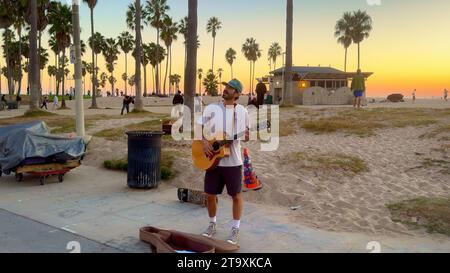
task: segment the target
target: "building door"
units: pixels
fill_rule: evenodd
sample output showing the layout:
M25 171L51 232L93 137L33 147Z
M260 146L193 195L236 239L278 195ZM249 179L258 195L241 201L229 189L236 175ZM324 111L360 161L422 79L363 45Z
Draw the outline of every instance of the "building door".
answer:
M281 103L282 97L282 88L275 88L274 90L274 94L273 103L277 105L279 105Z

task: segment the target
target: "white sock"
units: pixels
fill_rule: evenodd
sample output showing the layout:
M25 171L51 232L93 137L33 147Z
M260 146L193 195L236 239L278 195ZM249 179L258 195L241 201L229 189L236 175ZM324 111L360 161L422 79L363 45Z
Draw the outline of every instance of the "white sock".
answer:
M210 218L210 223L216 223L217 221L217 217L215 216Z
M232 227L235 228L239 229L240 227L240 220L232 220Z

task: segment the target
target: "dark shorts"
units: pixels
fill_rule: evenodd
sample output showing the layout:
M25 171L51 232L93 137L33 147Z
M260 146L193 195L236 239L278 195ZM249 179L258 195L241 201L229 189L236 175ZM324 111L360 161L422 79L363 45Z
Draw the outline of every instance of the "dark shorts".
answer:
M354 97L358 98L363 97L363 91L359 90L355 90L357 91L354 91Z
M225 186L227 187L227 191L229 196L235 196L242 191L242 166L235 167L217 167L216 169L206 172L205 177L205 185L204 187L205 193L212 195L218 195L222 194Z

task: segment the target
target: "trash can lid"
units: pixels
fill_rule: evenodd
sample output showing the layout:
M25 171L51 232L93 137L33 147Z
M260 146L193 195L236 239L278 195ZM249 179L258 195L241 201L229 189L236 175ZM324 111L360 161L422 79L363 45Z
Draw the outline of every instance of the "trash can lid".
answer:
M130 131L125 133L129 136L138 137L144 137L161 136L165 134L165 133L161 131Z

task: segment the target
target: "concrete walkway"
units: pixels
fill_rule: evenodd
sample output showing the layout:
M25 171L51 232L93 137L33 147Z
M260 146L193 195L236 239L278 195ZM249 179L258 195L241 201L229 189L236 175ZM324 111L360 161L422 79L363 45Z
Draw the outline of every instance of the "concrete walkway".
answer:
M150 252L149 246L139 241L138 232L139 228L148 225L194 233L201 233L208 224L206 209L192 204L184 204L177 201L176 189L163 184L156 190L141 191L129 189L126 185L126 174L87 166L83 166L66 175L65 183L58 183L56 178L49 178L46 185L40 187L37 178L25 177L24 182L16 182L13 176L0 177L0 209L14 213L53 227L57 230L61 230L90 239L86 242L80 242L82 248L98 250L89 246L90 240L112 248L99 248L98 252L118 249L123 252ZM245 253L264 252L363 252L370 252L367 248L368 243L374 241L378 242L382 252L450 252L450 238L439 235L422 238L401 235L394 237L364 235L366 234L328 232L310 228L289 222L287 217L288 209L264 206L246 203L241 229L240 251ZM218 220L219 228L217 238L222 239L227 238L231 216L231 201L221 198L219 202ZM59 252L60 245L45 250ZM18 231L26 234L30 228L24 227ZM4 227L0 224L0 236L9 236L1 232ZM43 237L46 242L51 242L47 237ZM4 247L0 246L0 251L5 251Z

